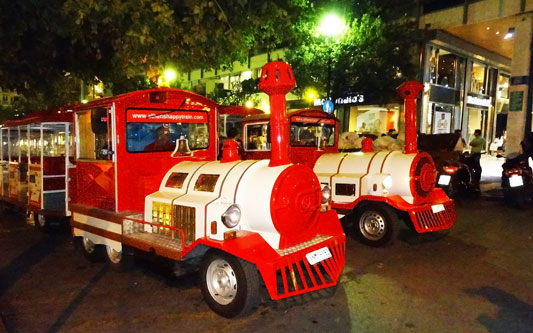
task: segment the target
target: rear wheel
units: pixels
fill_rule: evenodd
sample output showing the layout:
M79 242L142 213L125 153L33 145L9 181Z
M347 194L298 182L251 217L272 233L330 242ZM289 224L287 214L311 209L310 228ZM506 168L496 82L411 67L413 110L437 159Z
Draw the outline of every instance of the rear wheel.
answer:
M50 224L47 217L43 215L36 212L33 213L35 227L40 230L43 231L47 231L49 228L49 224Z
M398 216L392 208L385 204L377 203L365 205L357 209L354 218L354 230L357 237L365 244L378 247L391 245L397 237L400 229L399 220Z
M260 290L259 277L256 266L248 262L225 253L216 251L207 254L201 266L201 288L204 299L210 308L216 313L224 317L229 318L245 316L251 313L256 309L260 302Z
M121 251L117 251L111 246L107 245L105 248L106 252L106 260L109 265L115 270L120 271L124 271L128 270L132 267L134 263L133 252L128 246L122 245Z
M104 257L103 252L103 246L94 243L87 237L82 236L84 237L79 237L80 247L84 256L88 261L93 262L99 262L103 261Z

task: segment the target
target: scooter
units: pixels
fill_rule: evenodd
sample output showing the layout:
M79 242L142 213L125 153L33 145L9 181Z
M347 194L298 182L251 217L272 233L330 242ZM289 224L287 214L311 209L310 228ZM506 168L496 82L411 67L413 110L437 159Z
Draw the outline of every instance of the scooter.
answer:
M479 170L474 167L470 156L466 153L457 153L455 159L445 161L442 166L438 171L438 176L437 185L443 189L449 197L456 199L471 198L475 198L479 196L479 182L476 181Z
M523 208L527 205L533 203L533 173L531 168L528 163L528 156L523 154L508 158L502 166L503 169L502 174L502 187L504 195L504 199L507 204L515 206L518 208Z

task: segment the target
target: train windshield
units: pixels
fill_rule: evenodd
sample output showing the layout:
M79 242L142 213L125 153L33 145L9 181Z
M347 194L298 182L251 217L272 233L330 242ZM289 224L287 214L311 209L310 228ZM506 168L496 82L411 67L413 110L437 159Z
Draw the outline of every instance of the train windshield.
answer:
M290 135L290 144L293 146L313 146L315 147L319 145L322 147L327 146L333 146L335 142L335 125L334 120L306 117L294 117L291 122Z
M186 111L170 110L168 111L131 109L127 111L126 134L126 141L127 151L131 153L142 152L170 152L174 150L179 139L186 139L189 149L193 150L198 149L206 149L209 145L209 139L208 116L207 112L200 111Z

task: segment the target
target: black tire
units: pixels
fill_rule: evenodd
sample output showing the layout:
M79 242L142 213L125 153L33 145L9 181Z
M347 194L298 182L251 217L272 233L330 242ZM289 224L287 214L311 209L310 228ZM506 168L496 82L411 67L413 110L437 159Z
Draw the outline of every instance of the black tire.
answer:
M82 253L87 260L91 262L100 262L104 261L104 250L103 246L98 244L94 244L89 238L85 237L77 237L78 241L78 245L82 252Z
M122 245L122 251L118 252L108 245L104 247L105 254L104 255L106 261L111 268L116 271L121 271L121 272L130 270L134 265L133 250L129 247L125 245Z
M397 238L399 233L400 227L398 215L394 209L387 205L382 203L370 203L357 208L356 209L353 222L354 230L356 237L362 242L367 245L377 247L390 246Z
M217 251L210 251L205 256L201 266L201 290L205 301L212 310L219 315L227 318L242 317L252 313L260 305L260 281L257 267L251 263L223 252ZM220 284L225 282L225 287Z
M50 227L50 222L49 217L46 216L38 213L37 212L33 212L33 214L34 224L37 229L41 231L48 231Z

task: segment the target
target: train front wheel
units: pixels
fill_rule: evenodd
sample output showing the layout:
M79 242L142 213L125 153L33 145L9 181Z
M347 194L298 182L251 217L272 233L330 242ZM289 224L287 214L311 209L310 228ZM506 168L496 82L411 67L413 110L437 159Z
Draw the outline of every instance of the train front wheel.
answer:
M356 209L354 220L354 230L357 237L360 241L368 245L378 247L391 245L397 238L400 228L398 215L396 213L392 208L385 204L379 203L370 203Z
M246 316L254 311L258 306L260 302L260 290L259 277L256 266L248 262L225 253L217 251L212 251L207 254L203 261L201 268L201 288L204 299L210 308L216 313L224 317L229 318Z

